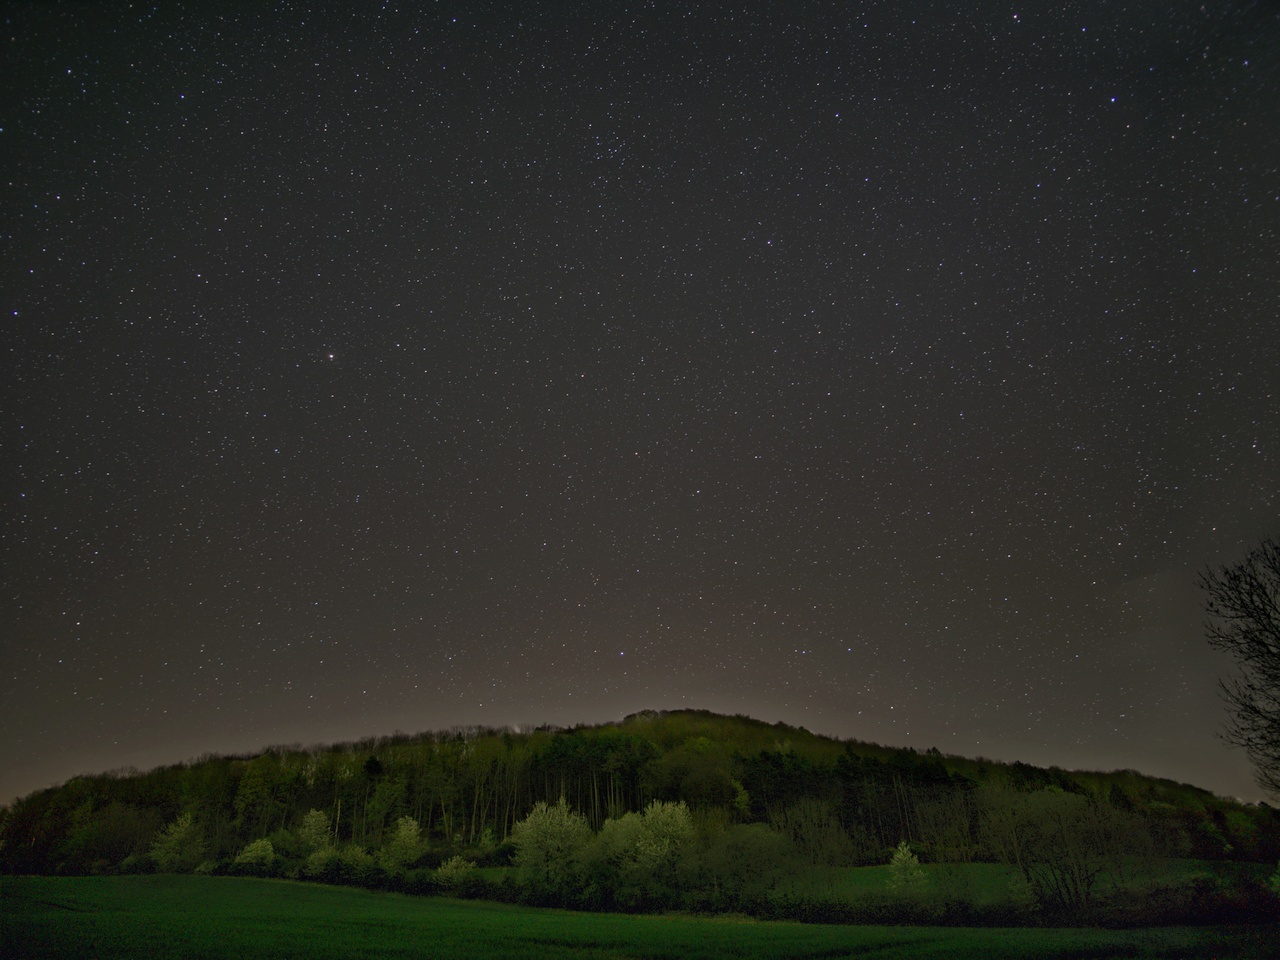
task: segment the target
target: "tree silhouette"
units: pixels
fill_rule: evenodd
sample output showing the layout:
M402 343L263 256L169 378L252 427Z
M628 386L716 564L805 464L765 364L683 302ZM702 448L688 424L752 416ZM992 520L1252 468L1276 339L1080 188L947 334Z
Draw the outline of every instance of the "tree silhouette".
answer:
M1280 797L1280 542L1268 537L1240 563L1208 569L1201 574L1200 586L1206 591L1207 639L1213 647L1227 651L1236 658L1240 670L1236 676L1220 682L1222 693L1232 712L1232 718L1223 739L1244 748L1255 768L1258 783L1272 796Z

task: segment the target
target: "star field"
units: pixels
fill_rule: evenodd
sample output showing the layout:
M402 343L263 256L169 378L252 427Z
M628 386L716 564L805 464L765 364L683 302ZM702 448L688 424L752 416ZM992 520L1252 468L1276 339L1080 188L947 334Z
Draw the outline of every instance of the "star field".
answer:
M701 707L802 724L820 733L1050 765L1137 769L1257 798L1246 760L1214 739L1225 717L1215 685L1231 664L1204 644L1196 570L1237 557L1276 526L1279 479L1280 22L1274 5L1077 1L1046 10L999 3L618 3L271 5L10 4L5 8L0 125L0 306L5 316L0 539L0 798L86 772L259 747L469 724L596 722L646 708Z

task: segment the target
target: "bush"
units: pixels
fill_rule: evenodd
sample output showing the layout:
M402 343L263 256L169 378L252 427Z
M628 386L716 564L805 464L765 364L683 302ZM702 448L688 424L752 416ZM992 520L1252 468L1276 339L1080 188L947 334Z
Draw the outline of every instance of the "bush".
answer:
M331 846L325 846L315 851L309 855L303 865L301 873L304 877L322 882L338 883L341 870L341 863L339 851Z
M272 876L277 859L272 842L268 839L259 839L248 844L243 849L233 860L233 872L240 875L261 876Z
M367 851L355 844L350 844L342 848L325 847L312 853L304 863L300 873L303 877L321 882L376 888L381 888L387 885L387 874Z
M435 872L435 879L442 889L452 892L460 889L477 870L477 866L475 862L468 860L459 855L455 855L443 863Z
M515 846L510 839L505 839L489 851L480 853L474 857L478 867L504 867L512 865L513 860L516 850Z
M150 874L155 872L156 866L154 859L148 852L141 854L131 854L125 857L119 868L121 874Z
M311 848L305 847L300 841L295 832L284 829L280 829L273 832L266 838L271 842L276 859L277 869L281 866L281 861L292 860L300 860L311 852Z

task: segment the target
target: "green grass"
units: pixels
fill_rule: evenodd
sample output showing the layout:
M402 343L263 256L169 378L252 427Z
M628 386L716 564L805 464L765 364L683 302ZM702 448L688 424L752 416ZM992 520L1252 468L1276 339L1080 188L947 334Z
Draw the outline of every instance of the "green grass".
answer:
M1015 868L999 864L973 863L969 864L923 864L927 887L932 892L966 900L977 907L993 906L1007 900L1020 881L1020 875ZM1264 881L1271 868L1267 865L1238 864L1188 860L1158 860L1141 871L1124 877L1102 876L1094 893L1101 897L1140 893L1154 886L1185 887L1197 879L1246 873ZM785 895L855 903L869 896L885 895L889 889L890 868L884 865L844 868L812 868L781 883L779 892Z
M499 904L412 897L283 881L191 876L114 877L110 878L0 878L0 955L6 958L223 958L383 958L579 960L852 957L998 960L1002 958L1211 957L1279 957L1280 930L1176 928L1120 931L1065 929L958 929L919 927L848 927L681 916L626 916L532 909Z
M1242 875L1249 875L1264 882L1275 869L1271 864L1245 864L1187 859L1163 859L1154 862L1135 874L1113 880L1108 876L1101 877L1096 892L1105 897L1118 889L1140 891L1156 884L1171 887L1186 886L1196 879ZM781 881L779 891L786 895L854 901L866 896L886 893L889 888L890 868L886 865L854 867L813 867ZM997 904L1008 897L1010 886L1018 882L1020 875L1015 868L1001 864L970 863L966 864L922 864L929 888L935 891L952 891L978 906ZM476 872L494 884L512 872L510 867L481 867Z
M849 868L812 868L800 875L786 879L780 886L780 894L827 900L856 902L868 896L886 896L889 890L890 869L887 865ZM1019 874L1012 868L997 864L929 865L922 866L929 890L950 893L980 906L994 905L1007 899L1011 884Z

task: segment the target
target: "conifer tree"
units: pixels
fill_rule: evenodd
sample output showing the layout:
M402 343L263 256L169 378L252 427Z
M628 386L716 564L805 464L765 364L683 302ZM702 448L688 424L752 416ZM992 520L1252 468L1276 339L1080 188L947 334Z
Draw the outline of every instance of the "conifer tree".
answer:
M926 876L917 857L911 850L907 841L903 840L899 844L890 861L889 887L893 892L904 895L915 895L921 893L926 883Z

